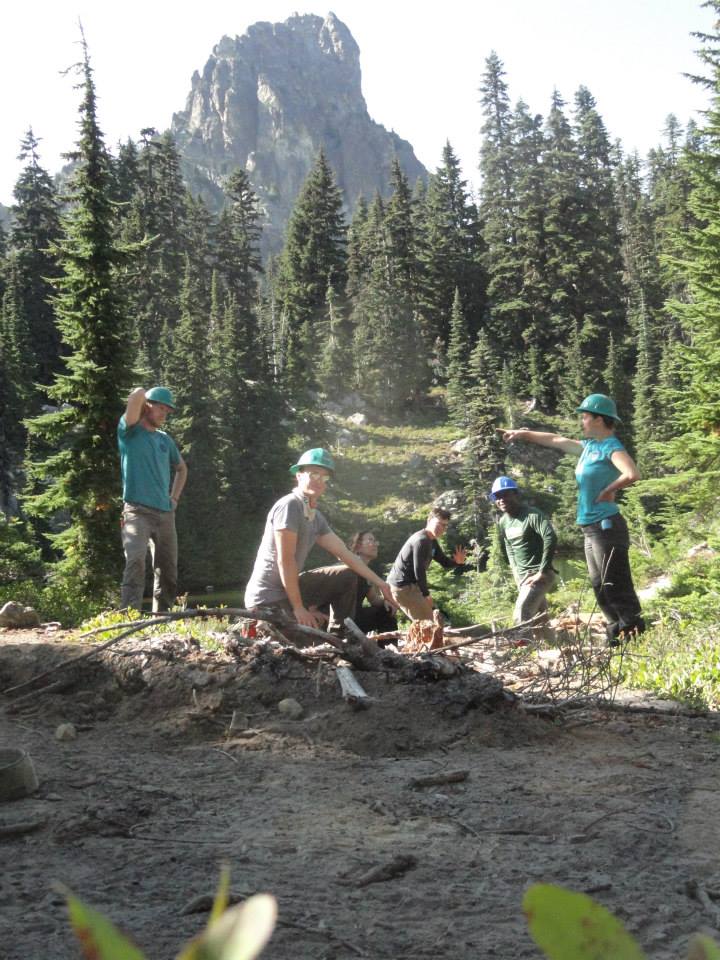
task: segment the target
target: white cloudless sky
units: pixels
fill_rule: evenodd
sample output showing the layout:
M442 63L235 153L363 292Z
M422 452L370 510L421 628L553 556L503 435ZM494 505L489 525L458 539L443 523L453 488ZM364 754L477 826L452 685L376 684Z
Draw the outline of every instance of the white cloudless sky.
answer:
M710 31L713 15L694 0L422 0L413 1L344 0L300 5L298 0L175 0L124 0L120 4L101 0L8 0L0 12L0 87L3 91L0 202L9 204L21 165L17 160L19 144L29 126L40 139L41 164L53 174L62 166L61 154L72 148L77 136L77 110L80 98L72 77L61 72L80 58L78 21L82 21L96 81L99 119L110 149L145 127L168 128L174 111L184 109L193 70L201 70L222 35L242 35L254 21L282 21L295 12L326 16L331 9L348 27L359 45L363 92L372 118L411 142L419 159L431 170L437 166L445 140L449 140L462 163L465 177L476 187L481 118L478 91L487 55L494 49L505 64L512 102L522 97L533 112L546 114L553 89L557 87L571 110L574 93L581 84L592 91L611 137L642 154L659 142L666 117L673 112L683 125L707 104L706 94L682 75L700 69L692 31Z

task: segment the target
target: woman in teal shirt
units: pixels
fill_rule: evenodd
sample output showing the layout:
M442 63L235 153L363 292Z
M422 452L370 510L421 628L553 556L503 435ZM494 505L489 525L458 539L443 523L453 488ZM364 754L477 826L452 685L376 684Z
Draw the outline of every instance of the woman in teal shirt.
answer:
M575 473L578 487L577 521L584 534L585 553L590 579L599 606L605 618L608 640L613 645L618 644L620 635L643 632L645 627L629 564L629 536L626 524L614 499L618 491L636 482L639 478L638 468L615 434L616 425L621 422L613 399L601 394L592 394L576 409L582 416L582 429L585 439L581 441L548 432L531 431L523 428L501 431L506 442L520 441L534 443L579 456Z

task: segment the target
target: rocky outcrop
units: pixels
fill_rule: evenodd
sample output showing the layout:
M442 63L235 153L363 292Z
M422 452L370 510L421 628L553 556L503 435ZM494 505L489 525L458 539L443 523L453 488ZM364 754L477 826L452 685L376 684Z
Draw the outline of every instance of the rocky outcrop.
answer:
M194 73L185 111L174 115L172 129L182 155L189 186L216 207L222 202L222 182L237 166L247 171L268 220L266 246L278 250L293 203L319 149L323 148L344 194L347 210L351 212L360 194L370 198L378 191L387 195L392 161L395 156L412 183L427 175L409 143L370 119L361 89L360 51L348 28L331 13L326 19L312 15L294 15L282 24L256 23L241 37L222 37L201 73Z

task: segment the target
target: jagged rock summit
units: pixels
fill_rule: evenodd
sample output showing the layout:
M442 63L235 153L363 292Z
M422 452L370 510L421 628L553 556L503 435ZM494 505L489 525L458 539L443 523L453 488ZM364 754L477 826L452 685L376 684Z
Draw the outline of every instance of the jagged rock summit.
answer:
M395 155L411 183L427 174L409 143L371 119L361 90L360 51L348 28L331 12L325 19L315 15L293 15L283 23L256 22L242 37L223 37L215 47L202 73L195 72L185 111L174 114L172 126L191 189L217 205L222 200L222 182L237 166L246 170L268 218L267 246L279 249L293 203L319 149L323 148L344 194L347 209L351 212L361 194L369 199L378 191L388 194L391 165Z

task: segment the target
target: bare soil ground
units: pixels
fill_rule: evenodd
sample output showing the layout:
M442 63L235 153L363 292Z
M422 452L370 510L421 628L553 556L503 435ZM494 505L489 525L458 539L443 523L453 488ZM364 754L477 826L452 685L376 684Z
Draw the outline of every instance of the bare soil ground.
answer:
M36 766L41 789L29 798L0 804L0 954L7 960L68 960L79 956L54 879L108 915L154 959L167 960L205 923L206 914L186 912L194 898L214 891L221 861L229 862L235 892L271 891L279 900L279 925L265 953L267 960L339 958L538 958L521 913L522 894L530 882L554 882L589 893L620 916L653 958L683 958L691 933L719 926L720 879L719 720L674 713L584 709L550 721L503 703L484 708L446 682L399 683L384 674L357 674L375 702L359 713L342 700L332 666L266 654L241 662L224 652L204 653L183 643L161 649L139 641L55 675L67 679L65 688L19 700L0 696L0 745L27 749ZM79 653L63 634L3 631L0 635L0 691ZM372 882L368 872L404 856L406 870L383 882ZM412 786L416 778L467 770L467 779L433 786ZM276 705L286 696L297 699L305 711L300 721L282 719ZM33 832L9 837L3 827L35 821L41 824ZM63 721L76 725L77 738L60 742L54 732Z

